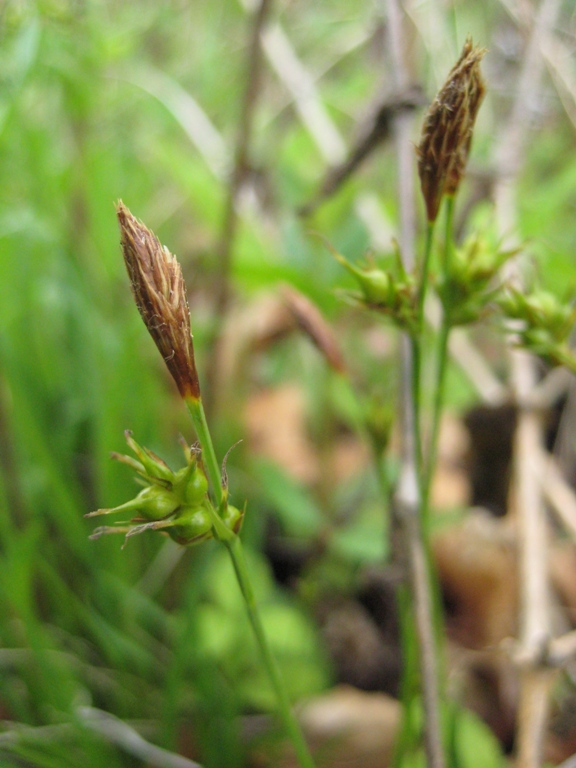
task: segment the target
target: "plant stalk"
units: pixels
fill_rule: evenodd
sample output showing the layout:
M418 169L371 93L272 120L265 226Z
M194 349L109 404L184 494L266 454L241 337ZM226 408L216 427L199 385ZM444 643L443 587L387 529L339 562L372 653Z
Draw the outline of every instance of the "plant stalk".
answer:
M423 475L423 515L425 523L428 517L431 486L437 459L440 421L444 400L444 392L446 375L448 364L448 344L451 327L450 320L445 307L443 307L441 324L438 331L437 352L436 384L432 415L432 420L428 454ZM445 238L442 260L442 274L446 276L450 267L450 262L453 245L453 232L454 196L450 194L447 198L446 213Z
M292 711L286 690L278 666L267 641L256 603L240 538L224 524L216 511L221 505L224 498L220 469L214 449L201 398L186 398L185 402L193 422L202 450L203 459L212 489L216 509L210 508L214 528L215 538L225 546L230 556L247 611L250 623L256 639L264 665L277 698L278 712L294 748L301 768L314 768L314 763L299 725Z
M262 659L277 698L279 715L290 738L300 764L301 768L314 768L314 763L299 724L292 710L279 668L269 646L256 604L240 538L235 534L230 540L224 542L231 558L236 575L245 603L252 628L260 650Z
M426 236L423 258L420 275L420 282L417 305L417 327L421 330L423 326L424 310L425 299L428 286L433 239L435 225L435 221L427 221Z
M204 409L201 397L197 398L189 397L185 399L185 403L193 422L197 437L202 449L202 456L211 486L215 504L217 508L219 507L223 496L221 474L220 468L217 460L210 432L207 423Z
M427 221L427 227L423 258L420 273L420 283L417 296L416 317L416 326L417 330L412 339L413 374L411 388L415 411L415 419L414 424L416 439L415 444L416 448L419 472L423 473L424 461L421 437L422 433L421 416L421 390L420 386L422 362L422 337L424 330L424 311L425 299L427 291L434 232L435 221ZM425 500L425 494L422 499Z

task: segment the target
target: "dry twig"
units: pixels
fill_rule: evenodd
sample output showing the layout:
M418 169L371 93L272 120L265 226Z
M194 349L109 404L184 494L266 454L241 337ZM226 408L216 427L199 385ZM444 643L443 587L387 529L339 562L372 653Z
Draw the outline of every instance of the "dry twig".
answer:
M77 713L84 725L104 738L109 742L119 747L129 754L143 761L148 765L160 768L201 768L200 764L194 761L156 746L147 741L136 731L114 715L95 708L83 706L78 708Z

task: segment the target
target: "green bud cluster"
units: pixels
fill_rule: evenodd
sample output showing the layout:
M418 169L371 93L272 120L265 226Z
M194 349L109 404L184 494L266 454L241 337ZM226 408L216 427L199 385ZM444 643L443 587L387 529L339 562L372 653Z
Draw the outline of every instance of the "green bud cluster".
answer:
M515 251L500 251L491 247L481 238L474 236L467 240L462 247L454 250L448 262L446 271L439 280L438 291L447 318L451 326L464 325L477 321L484 313L499 291L496 281L497 274L504 263L514 255Z
M90 538L96 538L109 533L125 533L127 538L149 530L163 530L176 542L183 545L198 543L213 537L213 518L217 514L230 531L238 533L244 513L226 502L218 513L213 507L208 492L208 481L202 463L200 451L189 446L182 440L186 465L174 473L165 462L148 449L139 445L128 430L125 435L128 444L137 458L114 453L112 457L134 469L144 487L135 498L116 507L108 509L100 509L85 516L89 517L124 512L136 514L128 523L118 523L114 526L102 526L96 529Z
M370 264L361 269L347 261L344 257L328 244L330 250L338 262L353 275L360 289L360 293L352 292L348 294L351 299L370 309L386 315L398 326L407 330L414 330L416 323L416 310L417 296L416 283L413 277L404 270L399 253L396 253L396 268L385 270Z
M497 303L506 321L514 321L515 326L510 329L517 337L519 345L540 356L550 363L556 365L564 365L576 371L576 359L569 347L568 340L576 319L576 309L569 302L563 302L547 291L539 290L526 294L516 289L508 287L498 299Z

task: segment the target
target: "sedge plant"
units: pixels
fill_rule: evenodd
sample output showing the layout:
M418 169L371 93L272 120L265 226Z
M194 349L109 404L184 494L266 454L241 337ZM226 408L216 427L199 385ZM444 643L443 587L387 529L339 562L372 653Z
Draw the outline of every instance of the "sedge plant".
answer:
M216 456L204 409L195 358L186 288L179 262L148 228L120 201L117 208L123 254L137 308L173 379L192 419L198 442L194 447L181 440L187 465L175 472L150 450L139 445L129 431L125 433L127 443L137 458L116 454L112 456L134 469L144 487L135 498L114 508L97 510L86 516L90 517L121 513L135 513L131 521L97 527L91 538L114 533L124 533L126 539L150 530L165 532L181 546L191 546L213 538L225 547L230 557L261 657L277 699L278 712L302 768L313 768L314 763L297 720L294 716L281 674L264 632L239 534L245 512L229 503L225 456L221 466Z
M349 299L364 309L395 325L408 341L402 352L410 357L408 382L400 411L412 415L402 423L404 443L413 446L414 487L401 499L402 470L392 511L399 532L397 560L405 565L405 584L401 586L398 599L404 657L402 695L404 716L397 744L395 764L402 767L424 743L427 764L433 768L457 764L453 736L456 721L445 716L450 710L442 683L442 615L438 589L430 554L430 491L436 463L440 422L445 400L445 388L450 335L454 329L489 319L511 337L513 343L541 356L549 364L562 364L574 370L576 361L567 343L576 315L570 303L538 289L527 294L504 279L502 267L518 251L497 249L477 233L457 244L454 229L455 200L465 173L476 118L486 90L479 65L486 51L467 38L459 58L426 113L416 154L419 179L426 215L422 252L413 269L408 269L399 245L385 269L373 261L360 268L329 247L335 257L355 278L359 290L347 293ZM431 330L425 314L427 296L434 291L441 307L440 324ZM432 357L433 380L427 374L429 367L422 364L425 356ZM402 450L402 462L410 462L410 451Z

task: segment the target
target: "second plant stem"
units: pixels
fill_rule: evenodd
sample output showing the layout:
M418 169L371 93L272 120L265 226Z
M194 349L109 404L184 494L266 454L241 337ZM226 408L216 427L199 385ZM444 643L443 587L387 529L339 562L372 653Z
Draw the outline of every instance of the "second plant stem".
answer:
M283 722L287 734L291 741L301 768L314 768L314 763L298 722L292 710L283 680L275 658L270 649L256 604L240 538L234 534L230 540L224 542L231 558L236 575L246 606L250 623L259 647L262 659L278 702L279 714Z
M431 573L431 562L428 539L428 524L431 483L436 462L440 420L444 397L444 385L447 366L450 325L446 311L444 311L437 338L436 388L432 408L432 422L426 451L424 448L424 434L421 414L422 408L422 357L425 322L424 309L428 286L433 245L434 222L428 222L423 258L420 271L420 282L417 298L417 334L412 336L411 345L414 364L412 386L414 405L414 426L417 468L420 490L420 524L422 528L422 539L424 560L421 564L429 580ZM404 674L402 699L405 707L405 714L394 761L395 765L401 764L403 754L414 738L413 707L418 675L418 660L414 654L416 629L411 604L407 603L407 594L401 594L399 602L404 650L412 649L405 659L406 668ZM447 199L445 242L441 266L442 273L446 275L449 267L452 242L453 197ZM430 636L431 648L421 648L421 652L432 652L439 638L441 621L437 593L430 606L436 641Z
M423 480L422 485L423 515L425 522L428 516L431 486L437 459L440 423L444 399L445 382L448 363L448 344L451 327L448 308L443 305L441 323L438 331L437 346L436 385L432 409L432 418L426 463L422 473ZM447 196L446 203L445 236L441 267L442 275L447 278L450 268L450 262L453 244L452 227L453 229L454 196Z

